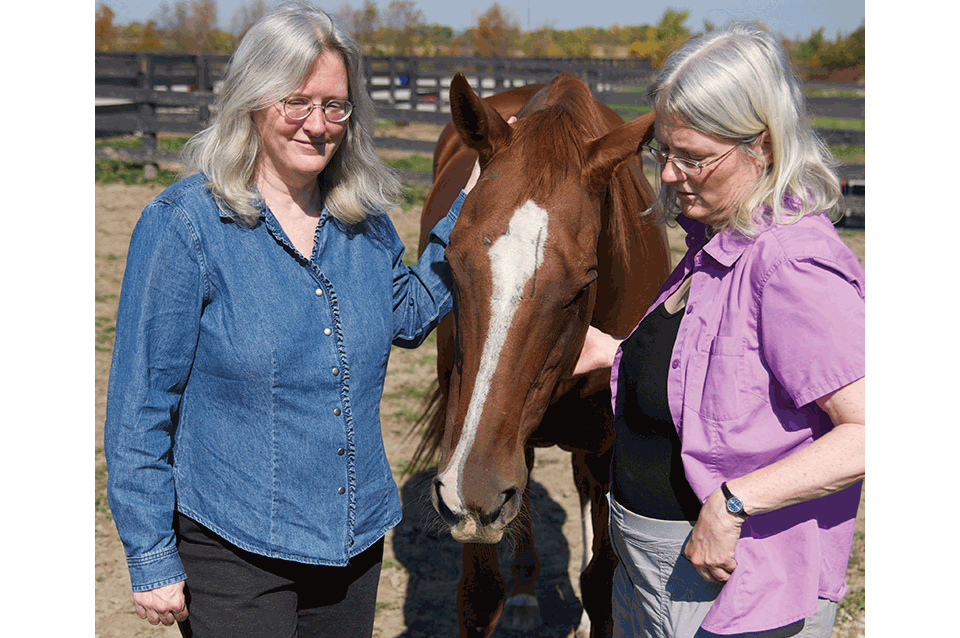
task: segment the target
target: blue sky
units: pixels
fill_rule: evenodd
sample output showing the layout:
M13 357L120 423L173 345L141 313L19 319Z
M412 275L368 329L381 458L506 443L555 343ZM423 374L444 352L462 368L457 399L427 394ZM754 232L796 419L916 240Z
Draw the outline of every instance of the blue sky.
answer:
M860 26L865 16L865 0L679 0L665 3L627 2L609 0L566 2L554 0L499 0L500 5L513 11L524 29L548 25L565 30L584 26L609 27L616 23L623 25L655 24L666 7L689 10L690 16L685 25L693 31L701 30L705 18L718 25L732 18L751 17L760 20L772 31L793 38L806 37L823 26L826 38L833 40L839 31L848 34ZM416 0L416 6L425 14L427 22L445 25L459 30L470 26L493 4L495 0L468 0L464 2L445 0ZM106 0L120 22L145 21L154 15L161 4L160 0ZM235 12L246 0L218 0L220 28L229 29ZM332 0L328 2L316 2L319 6L332 10L344 4L344 0ZM375 3L383 10L388 6L390 0L379 0ZM363 0L345 2L358 9L363 4ZM174 0L166 0L170 6Z

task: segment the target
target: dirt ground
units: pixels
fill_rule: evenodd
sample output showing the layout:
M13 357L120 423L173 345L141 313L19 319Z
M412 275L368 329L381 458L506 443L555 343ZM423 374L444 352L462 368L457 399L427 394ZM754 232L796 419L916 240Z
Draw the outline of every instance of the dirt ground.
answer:
M422 399L434 375L435 346L432 340L416 351L395 349L390 361L382 405L382 426L387 452L402 494L404 521L387 535L374 636L381 638L413 638L457 635L455 594L460 571L459 544L438 531L422 477L403 474L417 441L407 436L421 408ZM95 598L96 636L102 638L130 638L140 636L180 636L176 627L154 627L135 616L123 552L105 499L106 467L102 448L108 371L112 347L114 322L129 236L142 208L163 189L157 186L96 185L96 519ZM522 634L500 630L497 636L558 637L572 636L580 615L578 574L582 547L577 501L568 455L555 449L538 450L532 481L535 533L543 564L538 594L545 623L538 631ZM419 210L397 211L390 213L404 241L416 251ZM864 635L863 618L844 618L842 613L833 638L851 638ZM863 588L862 566L864 513L861 507L858 536L860 567L851 565L850 585ZM672 230L670 238L676 260L683 253L682 231ZM863 260L863 233L854 234L848 241ZM502 552L503 566L510 558Z

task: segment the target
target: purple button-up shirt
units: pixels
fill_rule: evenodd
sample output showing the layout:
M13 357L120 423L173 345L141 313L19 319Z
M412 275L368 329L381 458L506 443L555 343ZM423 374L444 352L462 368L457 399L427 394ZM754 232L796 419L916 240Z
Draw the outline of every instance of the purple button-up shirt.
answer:
M701 503L722 483L778 461L807 446L834 426L814 401L865 376L864 270L825 215L812 215L794 224L773 226L752 240L726 231L706 241L704 224L680 216L680 224L687 232L688 253L669 278L651 308L656 308L692 273L690 292L672 355L667 384L668 405L681 442L685 475ZM832 495L745 519L735 555L738 564L701 626L719 635L775 629L809 616L816 612L818 596L837 601L846 593L845 577L861 490L860 482ZM611 382L615 405L621 350L613 362Z

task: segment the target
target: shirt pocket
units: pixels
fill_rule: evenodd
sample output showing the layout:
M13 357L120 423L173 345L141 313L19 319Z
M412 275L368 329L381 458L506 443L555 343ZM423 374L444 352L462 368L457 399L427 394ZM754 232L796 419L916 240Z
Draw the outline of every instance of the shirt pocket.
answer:
M700 392L700 407L698 411L701 415L712 420L725 421L736 419L750 412L756 407L757 397L744 392L746 347L741 337L724 337L706 334L700 337L694 359L694 369L699 370L702 376L702 388ZM696 391L696 388L688 388L688 391Z

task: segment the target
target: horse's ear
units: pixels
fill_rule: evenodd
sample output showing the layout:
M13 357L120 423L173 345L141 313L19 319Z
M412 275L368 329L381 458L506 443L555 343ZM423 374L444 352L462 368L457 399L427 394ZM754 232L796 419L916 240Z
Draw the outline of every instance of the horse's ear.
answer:
M652 138L654 131L654 112L651 111L617 128L591 143L587 153L584 174L584 182L591 192L600 192L612 178L620 164L639 151L640 144Z
M511 128L504 120L497 111L476 95L463 74L458 72L451 81L450 92L450 100L452 120L465 145L478 152L481 168L488 162L496 150L510 138Z

